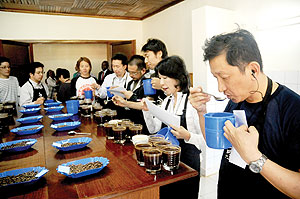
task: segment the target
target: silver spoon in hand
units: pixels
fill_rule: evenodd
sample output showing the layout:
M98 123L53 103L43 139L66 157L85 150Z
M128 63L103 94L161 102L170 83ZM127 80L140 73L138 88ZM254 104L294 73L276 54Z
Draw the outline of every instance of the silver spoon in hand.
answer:
M205 92L201 92L203 93L211 96L214 97L215 100L218 101L223 101L227 99L226 97L219 97L212 94L207 93Z

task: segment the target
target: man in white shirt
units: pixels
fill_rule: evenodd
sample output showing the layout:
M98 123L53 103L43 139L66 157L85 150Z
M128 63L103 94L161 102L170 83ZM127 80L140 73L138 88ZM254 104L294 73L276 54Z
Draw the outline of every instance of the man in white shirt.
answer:
M112 68L114 73L111 74L105 77L103 84L102 84L100 88L100 85L94 85L96 89L96 95L103 99L107 97L107 87L122 87L126 89L126 88L128 84L132 79L129 74L126 70L127 66L127 58L125 55L121 54L117 54L112 57Z
M43 78L44 70L43 71L44 66L42 63L38 62L34 62L29 65L29 80L21 87L20 92L20 100L19 102L20 106L31 104L43 104L49 94L49 92L48 88L46 84L41 82Z
M10 76L11 66L10 61L8 58L4 57L0 57L0 101L1 103L10 102L16 102L16 106L17 104L18 98L19 84L18 80L16 77L12 76Z

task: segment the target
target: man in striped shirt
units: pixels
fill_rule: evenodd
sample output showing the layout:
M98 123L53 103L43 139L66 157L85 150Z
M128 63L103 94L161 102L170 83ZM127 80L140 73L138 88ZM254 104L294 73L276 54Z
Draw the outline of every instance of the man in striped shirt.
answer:
M10 60L8 58L4 57L0 57L0 103L11 102L16 102L16 106L18 103L18 99L19 83L16 77L12 76L10 76L11 66Z

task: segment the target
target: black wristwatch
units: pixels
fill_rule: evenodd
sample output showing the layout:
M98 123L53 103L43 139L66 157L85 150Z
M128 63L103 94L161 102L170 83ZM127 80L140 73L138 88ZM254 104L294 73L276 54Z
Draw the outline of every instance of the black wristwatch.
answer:
M252 172L256 173L260 173L265 163L268 158L263 154L262 155L258 160L254 161L249 164L249 168Z

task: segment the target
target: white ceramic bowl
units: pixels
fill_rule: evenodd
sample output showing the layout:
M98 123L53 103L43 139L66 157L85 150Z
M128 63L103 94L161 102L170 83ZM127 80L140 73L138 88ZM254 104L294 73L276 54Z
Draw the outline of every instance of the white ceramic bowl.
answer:
M132 137L132 141L134 145L138 144L139 143L148 143L149 136L147 135L139 134L141 135L135 135Z

